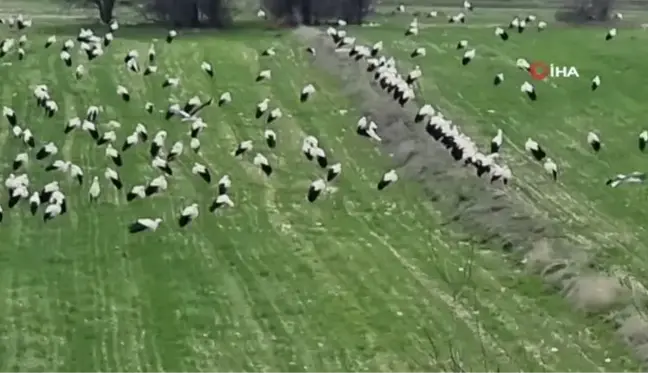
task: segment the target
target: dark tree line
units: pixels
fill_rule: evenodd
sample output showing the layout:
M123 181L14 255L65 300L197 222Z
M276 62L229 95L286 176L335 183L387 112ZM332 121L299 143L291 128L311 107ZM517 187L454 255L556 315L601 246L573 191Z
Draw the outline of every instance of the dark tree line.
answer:
M232 20L232 16L230 4L230 0L66 0L69 4L90 5L97 8L101 22L108 23L113 18L114 14L115 8L121 6L127 6L136 7L145 18L151 21L159 21L164 22L174 27L189 27L193 28L202 27L225 27L230 25Z
M228 0L154 0L146 2L142 9L144 15L151 20L164 22L178 28L185 27L195 28L204 27L212 27L221 28L229 26L232 22L232 18L231 9Z
M69 3L76 4L90 5L97 8L101 20L107 24L112 18L115 8L121 6L136 6L148 20L164 22L178 28L185 27L197 28L202 27L227 27L233 23L233 13L235 12L236 0L65 0ZM264 9L270 19L283 25L296 25L300 24L315 25L338 19L343 19L352 24L359 24L369 12L372 0L260 0L260 8Z
M189 27L193 28L204 27L227 27L233 23L233 13L235 12L236 0L64 0L69 3L95 6L98 11L101 20L107 23L113 16L115 7L124 6L136 6L148 20L165 22L175 27ZM360 24L371 10L376 0L260 0L260 8L265 10L271 20L282 25L316 25L342 18L350 24ZM566 0L565 7L556 13L556 19L560 21L575 22L608 21L610 18L615 0Z
M299 24L312 25L316 25L338 19L342 19L351 24L360 24L370 11L373 1L371 0L262 0L262 7L270 13L275 19L286 24L293 25Z
M558 21L574 23L601 22L610 20L615 0L572 0L571 3L566 4L564 8L556 12L556 18Z

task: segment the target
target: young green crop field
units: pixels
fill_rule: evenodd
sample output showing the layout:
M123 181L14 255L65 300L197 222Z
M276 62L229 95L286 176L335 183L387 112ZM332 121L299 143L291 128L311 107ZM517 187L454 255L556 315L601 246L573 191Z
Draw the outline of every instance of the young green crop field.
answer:
M567 28L559 25L540 33L531 26L523 35L509 30L512 38L505 42L496 37L492 27L483 27L477 22L471 27L446 25L444 20L428 23L423 19L419 38L406 38L402 35L410 19L406 18L396 26L394 22L375 28L364 28L356 32L370 41L383 40L389 52L407 62L408 68L419 64L425 75L420 87L424 100L439 106L447 116L459 122L467 133L483 138L486 144L500 127L504 132L506 150L503 156L515 167L513 173L534 205L543 207L552 218L570 227L571 231L594 239L605 263L644 278L648 277L644 264L648 258L644 243L648 237L642 223L648 216L642 205L645 195L644 188L622 187L614 190L605 187L605 181L616 174L645 170L646 155L637 150L638 133L648 128L643 119L648 112L641 99L648 90L638 81L642 69L634 67L637 62L648 54L635 46L648 39L645 30L619 28L619 38L605 42L606 27ZM577 67L580 77L550 79L545 82L534 82L539 98L537 102L530 102L518 89L524 81L532 81L527 73L515 67L517 58ZM540 165L530 162L524 154L524 141L530 136L545 147L559 166L561 174L559 183L548 182ZM467 40L470 48L476 48L477 58L464 68L460 62L463 51L457 51L455 47L459 40ZM601 153L595 155L586 141L588 131L597 132L604 144ZM421 60L411 61L408 56L414 48L421 46L427 48L428 56ZM591 78L600 75L602 85L594 93L590 89ZM496 73L504 73L505 81L499 86L492 85ZM504 26L509 23L506 18L499 23Z
M0 370L101 371L383 371L392 370L615 371L640 369L608 327L574 312L562 298L545 290L539 278L523 276L498 252L478 250L461 240L462 235L441 226L443 220L415 183L401 180L378 193L374 185L392 165L376 144L355 134L355 125L361 114L343 94L336 78L314 68L304 46L287 32L246 30L209 34L181 33L171 45L164 42L166 31L120 30L104 55L89 63L75 45L72 68L58 59L62 41L74 35L36 26L29 30L26 60L18 61L14 51L2 59L0 104L14 108L21 126L31 128L39 145L52 140L61 150L54 158L69 160L85 169L85 184L81 187L64 174L42 170L48 162L31 161L27 168L34 191L57 179L68 199L68 213L43 224L42 211L32 217L25 201L11 210L6 207L6 188L0 193L5 213L0 228L6 238L0 244ZM405 39L402 34L410 19L403 18L378 27L350 30L368 41L384 40L386 50L404 61L415 46L426 46L429 55L421 60L421 95L486 143L499 127L507 134L503 152L514 173L513 191L525 193L531 205L589 244L604 268L646 279L646 255L642 187L606 189L604 179L619 172L640 171L644 158L636 149L636 137L644 126L646 90L639 65L648 53L637 47L647 38L640 30L620 30L618 39L604 43L605 29L564 29L516 35L504 44L487 29L452 26L423 26L417 39ZM70 117L83 117L89 105L103 106L98 122L103 133L109 120L119 121L117 148L140 122L146 125L151 136L160 129L168 132L167 146L182 139L186 152L174 162L168 190L157 197L129 202L102 177L106 167L114 167L87 133L77 130L66 136L62 130ZM518 89L525 76L514 67L515 59L522 56L578 66L582 78L537 85L539 100L530 104ZM228 90L234 101L225 107L210 106L200 114L208 125L201 137L201 155L190 152L187 123L163 118L170 100L182 103L194 95L216 98ZM342 162L343 171L330 190L312 205L305 200L309 184L326 173L301 155L302 140L308 135L316 136L332 162ZM127 190L160 174L151 167L147 142L125 152L120 174ZM190 172L195 161L208 166L216 180L227 173L233 181L230 195L236 206L213 215L206 211L218 190ZM549 182L541 167L531 163L521 151L526 136L533 136L547 148L562 170L558 183ZM278 134L278 147L270 150L263 141L264 121L254 119L255 105L266 96L285 116L269 126ZM147 77L127 71L122 60L129 50L138 49L143 68L150 43L156 43L158 73ZM26 149L5 124L0 131L0 175L8 177L14 156ZM46 84L61 110L52 118L46 118L31 94L37 84ZM145 216L165 219L157 231L129 235L127 224ZM477 49L477 58L469 66L461 68L455 43L464 38ZM198 202L201 215L185 229L177 227L181 208ZM599 130L605 149L596 157L589 151L584 136L592 129ZM276 170L268 178L251 162L256 151L265 155ZM103 194L95 205L89 202L88 189L93 176L100 176ZM254 140L254 149L240 160L230 154L243 140ZM298 91L309 82L318 88L311 101L300 103ZM126 104L116 93L117 84L129 88L133 98ZM177 88L160 88L165 75L182 79ZM200 70L201 61L211 61L216 72L212 80ZM255 84L258 71L271 68L272 80ZM601 89L589 92L589 76L601 75ZM503 86L492 87L492 77L500 71L507 75ZM73 68L85 64L88 74L77 82ZM45 51L44 40L56 31L58 43ZM274 45L278 55L264 58L259 52ZM2 36L19 37L17 31L3 27ZM148 100L157 106L151 115L143 109Z

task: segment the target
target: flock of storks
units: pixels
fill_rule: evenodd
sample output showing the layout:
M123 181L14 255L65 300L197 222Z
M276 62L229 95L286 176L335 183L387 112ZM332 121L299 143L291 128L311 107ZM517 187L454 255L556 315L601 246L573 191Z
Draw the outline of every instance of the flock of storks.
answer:
M473 166L478 177L488 175L491 183L500 179L505 185L512 178L510 167L497 163L504 138L501 130L492 138L489 151L481 152L476 143L466 135L461 132L460 128L431 105L425 104L419 108L414 120L415 124L426 121L426 129L429 134L447 148L454 159L466 166ZM327 31L340 52L348 52L349 57L357 61L365 61L366 71L372 75L375 83L403 107L415 97L415 83L423 74L418 64L405 76L397 71L395 59L383 54L383 42L379 41L371 46L361 45L342 28L345 22L339 22L336 28L331 26ZM536 21L537 32L543 32L547 27L547 22L539 21L533 14L525 17L515 16L509 23L507 29L497 26L494 30L494 36L504 41L510 40L509 31L513 30L521 34ZM554 181L558 178L558 166L547 154L544 148L532 138L528 138L523 146L533 159L539 162ZM608 186L615 187L623 183L643 183L647 175L642 172L633 172L629 174L619 174L605 181ZM473 5L468 1L463 1L463 11L453 15L448 15L448 23L465 23L467 18L466 13L474 11ZM367 130L375 134L378 125L363 118L358 123L358 133L372 137ZM403 32L406 37L415 37L419 35L419 12L414 12L414 19ZM526 80L519 89L532 101L536 101L538 97L534 84ZM603 146L596 132L589 132L586 139L594 152L599 152ZM461 57L461 65L468 66L478 53L473 47L465 51ZM530 74L532 66L525 58L519 58L515 63L518 68ZM643 152L648 142L648 131L644 131L639 134L638 143L639 150ZM410 54L411 59L426 55L426 48L417 46ZM593 92L601 86L601 78L597 75L591 80L590 87ZM604 40L609 41L617 36L617 28L612 28L607 31ZM497 86L504 82L504 73L497 73L492 83ZM469 42L461 39L456 45L457 50L467 49ZM406 7L400 4L393 13L406 13ZM439 12L433 11L427 14L428 19L439 16ZM622 13L615 13L614 18L623 19Z
M133 132L118 140L121 124L113 120L100 125L98 121L103 108L95 105L89 106L82 117L68 118L62 130L67 136L79 136L83 133L101 149L110 164L102 174L111 187L124 192L127 202L150 198L167 190L174 173L172 165L184 153L186 141L193 153L200 154L200 138L207 125L200 115L203 109L215 103L220 107L232 102L231 92L223 92L216 101L212 97L205 101L196 95L182 103L174 102L162 111L167 121L176 118L189 127L189 138L178 139L167 147L167 131L160 129L152 134L144 123L137 123ZM14 138L23 144L25 150L16 155L11 166L13 173L5 178L4 183L8 193L8 206L11 210L24 201L33 215L42 209L44 222L65 214L68 208L64 185L58 179L39 186L33 185L27 173L14 174L28 167L32 157L50 174L66 175L80 185L84 185L84 169L67 159L56 159L61 155L59 145L39 139L13 109L5 106L3 112ZM61 43L59 56L64 65L73 69L76 79L84 79L88 70L74 53L76 44L88 65L108 52L120 27L117 21L113 21L104 35L99 36L89 29L81 29L75 40L68 39ZM321 178L313 181L305 192L307 201L314 202L342 172L342 164L330 162L327 154L315 136L305 136L301 149L305 158L316 163L324 172ZM118 171L124 163L123 157L147 142L151 167L159 172L158 176L139 184L126 187ZM270 151L277 146L277 134L271 126L284 115L279 107L271 107L271 100L267 98L256 104L253 115L267 127L263 132L265 145ZM123 58L124 68L135 74L146 76L158 74L156 43L152 43L145 58L140 58L139 50L131 50ZM46 118L53 118L59 110L55 94L46 84L38 84L33 89L35 104L42 109ZM235 205L228 193L232 182L228 174L218 179L214 200L207 209L213 213ZM0 41L0 58L14 52L20 61L25 58L28 41L25 33L17 39L9 38ZM128 228L131 233L157 230L163 220L158 217L143 217L131 223ZM178 225L183 228L199 216L200 206L194 202L179 210ZM260 152L256 152L250 159L266 177L273 177L273 164ZM103 189L100 176L93 175L88 188L88 195L91 202L99 200ZM190 172L208 183L212 183L212 173L206 165L195 162ZM232 157L244 159L253 148L253 140L243 140L232 151ZM31 27L31 21L20 15L1 22L21 31ZM298 95L300 103L306 103L317 92L313 84L306 84ZM131 102L132 94L124 85L115 85L115 92L125 104ZM398 178L392 169L377 182L377 189L381 190ZM161 85L161 89L179 86L181 78L166 76ZM272 73L268 68L258 73L255 79L258 83L271 79ZM199 66L207 76L214 77L214 71L211 63L204 61ZM58 42L56 35L46 38L43 48L51 51ZM261 56L271 59L276 53L272 47L260 52ZM178 35L175 30L170 30L164 42L171 44ZM155 104L147 101L142 110L150 114L155 112ZM0 222L4 211L0 206Z
M125 192L126 202L149 198L165 191L173 174L173 163L184 154L185 141L178 139L167 147L167 132L161 129L151 134L142 122L117 145L120 123L113 120L104 125L107 129L101 133L98 119L102 108L93 105L87 108L84 116L67 119L63 132L68 136L81 136L75 132L83 132L100 147L113 167L106 167L103 174L112 187ZM444 146L455 160L475 169L477 177L487 176L491 182L500 181L506 185L512 178L510 167L498 163L504 135L500 129L492 140L488 151L481 151L475 142L430 104L420 107L413 121L424 124L429 135ZM337 50L347 53L350 59L364 63L375 84L403 107L416 97L415 85L423 73L418 66L404 76L397 71L395 59L384 54L382 41L366 46L356 42L356 38L347 35L344 21L339 21L336 27L329 27L327 33ZM12 108L4 107L3 111L15 139L23 143L26 150L16 155L11 166L13 173L29 166L31 156L43 164L46 172L66 174L80 185L84 185L84 169L68 160L55 158L59 153L59 147L53 142L37 143L35 135ZM27 173L16 174L12 173L3 180L8 192L8 208L15 208L23 199L34 216L43 207L43 220L47 222L67 212L67 198L59 181L55 180L40 186L33 186ZM89 64L109 50L119 29L118 21L113 21L104 35L99 36L89 29L81 29L75 40L69 39L60 44L60 60L68 67L74 66L75 79L83 79L88 72L73 54L76 43ZM200 155L200 136L207 127L199 113L215 102L220 107L232 102L231 92L223 92L216 101L212 98L204 101L197 95L182 103L174 102L162 111L166 120L178 118L189 127L189 149ZM325 171L322 177L311 182L306 194L306 201L314 202L341 173L343 164L330 162L326 152L314 136L305 136L301 149L305 158ZM118 170L123 164L123 154L147 142L151 167L158 171L159 175L145 182L126 188ZM273 107L267 97L256 105L254 116L265 123L264 137L265 145L270 151L277 146L277 133L269 126L284 116L280 108ZM140 59L138 50L131 50L123 58L124 67L133 73L146 76L158 74L157 54L154 42L149 48L146 58ZM43 83L32 88L35 103L48 119L54 117L59 109L54 93ZM231 185L231 178L226 174L217 181L216 195L208 210L212 213L235 205L228 193ZM538 143L529 137L524 147L535 160L543 162L544 167L554 180L558 177L558 168ZM19 60L24 60L28 37L23 33L18 39L8 38L0 41L0 58L14 51ZM366 116L357 121L357 133L376 142L381 142L377 123ZM128 228L131 233L157 230L162 218L144 217L131 223ZM178 220L179 227L184 227L199 216L199 204L193 203L181 208ZM273 165L260 151L250 159L266 177L273 177ZM635 173L628 175L618 175L607 182L615 187L623 182L642 182L646 175ZM94 175L88 189L89 199L97 202L102 192L101 177ZM195 162L190 172L208 183L213 182L209 167ZM31 21L20 15L1 22L21 31L31 27ZM243 158L254 148L253 139L240 142L232 152L232 157ZM375 188L382 190L399 179L397 172L392 169L383 174ZM529 16L523 19L516 17L508 27L521 33L536 17ZM313 84L306 84L298 95L300 103L306 103L317 92ZM115 93L127 104L133 96L125 86L115 85ZM180 83L180 78L166 76L160 88L177 87ZM405 30L405 35L419 35L419 25L416 17ZM589 133L587 140L596 152L602 148L597 134ZM468 65L477 54L474 48L463 53L461 64ZM521 88L533 101L537 99L533 85L527 81ZM258 73L255 80L261 82L272 78L272 70L266 69ZM199 66L207 76L214 77L213 66L204 60ZM43 47L48 50L57 44L57 36L49 36ZM449 17L449 22L465 22L466 15L462 12ZM648 142L648 130L639 136L639 145L642 151ZM508 32L499 26L494 33L503 40L508 40ZM174 29L167 33L165 42L171 44L178 35ZM425 48L417 47L411 54L412 59L426 54ZM271 47L260 53L268 59L276 55L275 49ZM147 101L142 110L150 114L154 112L155 104ZM457 49L467 48L468 41L458 41ZM503 82L503 74L497 74L495 85ZM545 30L547 23L537 22L538 30ZM610 40L617 33L613 28L605 39ZM473 11L472 5L465 1L464 10ZM518 61L518 67L528 69L528 63ZM309 46L306 50L315 56L316 50ZM404 12L404 6L398 6L397 11ZM600 78L596 77L596 88L600 85ZM0 206L0 222L4 213Z
M108 129L101 133L98 118L103 108L93 105L88 107L83 117L68 118L62 131L68 136L78 136L75 132L86 132L90 140L103 149L105 156L115 167L106 167L103 176L117 190L124 190L124 184L118 170L123 164L122 155L137 145L149 141L149 131L144 124L138 123L133 132L124 138L121 146L115 147L118 140L117 131L122 127L119 122L112 120L103 126ZM44 163L44 172L68 175L80 185L84 184L84 169L67 159L54 159L61 152L55 142L45 142L38 144L34 133L13 109L5 106L2 114L7 120L14 138L23 143L26 150L16 155L11 165L12 171L17 172L28 167L32 156L39 162ZM39 187L33 185L27 173L16 174L12 173L3 180L8 192L8 208L15 208L23 199L27 203L31 214L35 215L43 207L43 220L47 222L67 212L67 198L59 181L54 180ZM168 188L168 176L174 175L171 165L185 151L182 139L175 142L166 150L167 131L159 130L152 136L149 152L152 167L160 171L160 175L140 185L133 185L125 193L125 199L129 202L150 197L163 192ZM113 21L108 32L99 38L91 29L81 29L76 40L68 39L61 44L59 57L66 67L72 67L76 59L73 54L76 43L89 63L102 56L114 41L114 35L120 25ZM184 121L191 121L190 149L197 153L200 149L199 133L207 126L197 115L199 111L213 103L213 99L203 102L196 96L189 99L182 107L178 103L170 105L165 114L166 119L176 116L182 116ZM59 109L54 94L45 83L34 86L33 94L37 107L42 108L47 119L54 117ZM14 51L19 61L25 58L28 39L25 33L17 39L9 38L0 41L0 58ZM223 207L234 205L227 193L232 181L226 174L218 180L218 194L208 209L212 212ZM129 225L129 231L134 233L146 230L156 230L161 222L161 218L141 218ZM178 222L180 226L185 226L199 215L197 203L182 208ZM124 58L124 66L134 73L140 73L138 51L132 49ZM1 22L20 31L31 27L31 21L20 15ZM100 176L93 176L88 191L90 202L98 201L102 191ZM144 76L157 72L155 44L151 44L147 58L148 65L143 72ZM190 171L210 184L211 174L207 167L196 162ZM115 91L124 102L131 102L131 94L126 87L117 84ZM82 79L87 73L86 67L80 63L74 69L75 79ZM166 77L161 88L177 86L180 78ZM48 50L58 42L56 36L49 36L43 46ZM203 61L201 68L206 74L213 76L212 65ZM231 101L231 95L225 92L218 101L221 106ZM166 38L166 43L172 43L177 35L176 30L170 30ZM154 104L146 101L143 110L150 114L154 111ZM0 206L0 222L3 216L3 210Z

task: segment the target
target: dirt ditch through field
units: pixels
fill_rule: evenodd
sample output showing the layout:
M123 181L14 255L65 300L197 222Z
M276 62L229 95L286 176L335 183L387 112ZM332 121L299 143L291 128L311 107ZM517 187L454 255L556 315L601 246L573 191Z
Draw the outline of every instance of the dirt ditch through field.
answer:
M641 362L648 367L648 322L637 305L645 302L644 295L633 291L620 279L593 269L597 266L590 261L581 243L571 239L555 224L534 214L510 188L491 185L484 179L478 179L472 171L457 164L443 147L429 136L422 125L414 125L413 120L418 107L410 103L403 109L373 84L363 65L350 60L347 54L336 52L332 42L326 34L314 28L301 27L294 32L306 45L314 47L318 53L313 63L319 68L339 77L344 91L365 114L378 123L384 152L391 154L398 172L403 178L417 180L426 194L446 216L448 225L457 227L473 237L476 244L488 249L501 249L512 258L512 263L523 265L527 272L542 276L548 285L564 297L580 312L597 315L614 324L618 334L632 349Z

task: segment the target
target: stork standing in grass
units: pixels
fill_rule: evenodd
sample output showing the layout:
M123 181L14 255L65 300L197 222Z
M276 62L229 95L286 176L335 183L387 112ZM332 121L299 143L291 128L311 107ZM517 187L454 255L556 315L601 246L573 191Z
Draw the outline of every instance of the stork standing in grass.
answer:
M257 153L253 160L253 163L260 168L263 173L267 176L271 176L272 172L273 174L273 169L268 160L265 156L259 153Z
M555 162L549 158L547 158L543 165L544 168L546 172L550 174L553 180L556 181L558 176L558 170L557 166Z
M128 229L130 233L137 233L145 231L156 231L163 220L160 218L150 219L152 218L141 218L143 219L138 219L134 222L129 225Z
M222 208L226 206L229 207L234 207L234 203L233 202L227 194L220 194L212 203L209 208L209 211L213 213Z
M307 200L312 203L313 202L317 199L324 189L325 189L326 185L325 181L322 179L317 179L310 184L307 194Z
M379 191L385 189L385 188L398 180L398 176L395 170L392 169L384 174L383 175L377 185L377 188Z
M192 168L192 174L197 175L202 178L205 182L210 183L211 181L211 174L207 168L207 167L199 163L194 163L193 167Z
M587 136L587 141L594 151L595 152L599 152L601 149L602 145L599 137L596 133L592 132L589 132Z
M336 163L328 167L326 180L327 182L331 182L332 181L339 176L342 170L342 166L341 163Z
M145 189L147 188L143 185L136 185L131 188L131 190L127 193L126 197L126 201L130 202L138 198L142 199L146 198L146 194Z
M503 141L503 132L500 128L499 130L498 128L496 136L491 140L491 144L490 149L491 154L498 153L501 148Z
M180 216L178 220L178 223L180 227L184 227L186 226L192 221L199 216L198 204L194 203L182 209Z
M638 137L638 147L641 152L644 152L648 143L648 131L646 130L645 130L641 132Z
M415 117L415 123L418 123L422 121L427 117L431 117L435 114L435 110L432 106L428 104L424 104L418 111Z
M305 102L315 93L315 89L313 85L311 84L307 84L301 91L300 98L300 102L304 103Z
M535 141L530 138L529 137L525 143L525 148L533 157L536 161L541 161L546 157L546 153L542 147Z
M218 194L221 195L226 194L231 186L231 179L229 175L225 175L219 179L218 186Z

